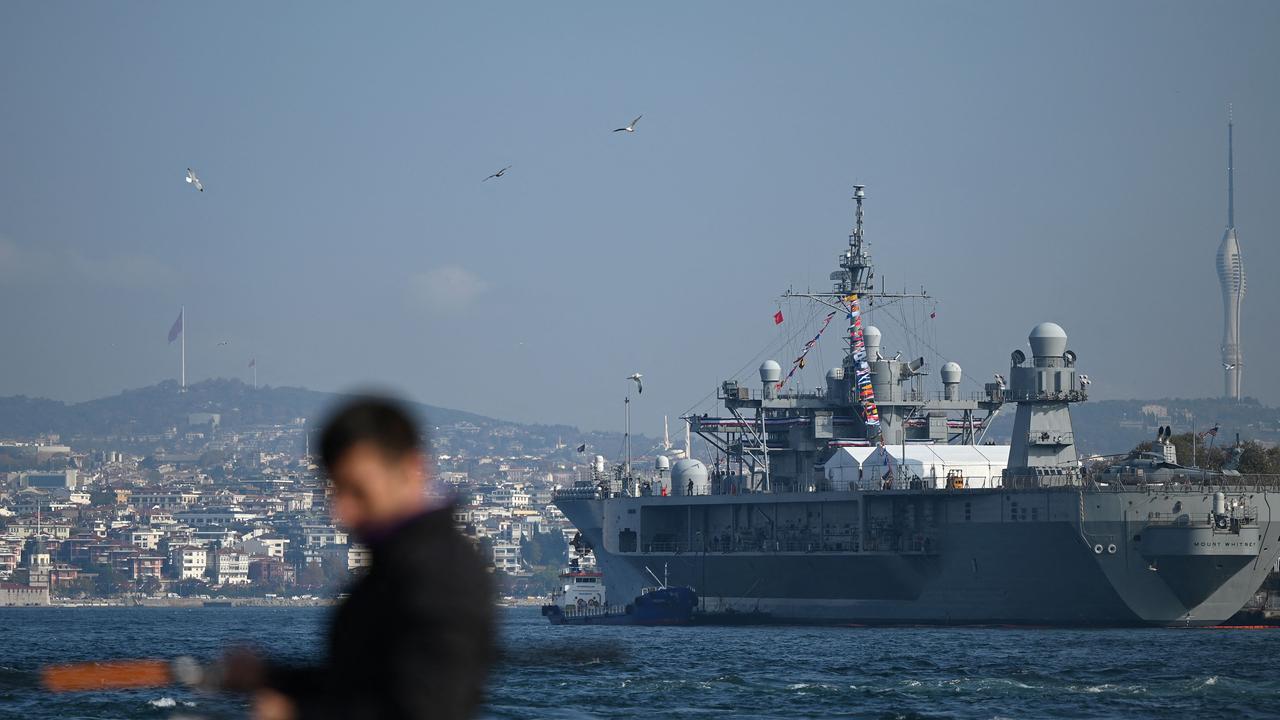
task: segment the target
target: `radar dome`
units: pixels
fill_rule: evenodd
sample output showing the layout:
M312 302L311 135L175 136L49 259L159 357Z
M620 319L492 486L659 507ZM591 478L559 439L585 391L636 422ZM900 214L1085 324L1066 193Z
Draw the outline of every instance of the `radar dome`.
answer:
M962 372L961 366L957 363L952 361L944 364L940 370L941 379L944 384L957 384L961 382Z
M689 482L692 481L694 494L705 494L708 490L708 472L706 467L700 460L686 458L677 461L672 467L671 474L672 491L684 494L688 487Z
M1049 322L1044 322L1033 328L1028 338L1034 357L1061 357L1066 350L1068 337L1064 329L1055 323Z
M766 384L773 384L780 381L782 374L782 370L780 364L773 360L767 360L760 366L759 371L761 381Z
M662 471L668 470L670 466L670 462L669 458L663 455L658 455L655 460L655 470Z
M876 360L876 355L879 350L879 329L874 325L867 325L863 330L863 342L867 347L867 360Z

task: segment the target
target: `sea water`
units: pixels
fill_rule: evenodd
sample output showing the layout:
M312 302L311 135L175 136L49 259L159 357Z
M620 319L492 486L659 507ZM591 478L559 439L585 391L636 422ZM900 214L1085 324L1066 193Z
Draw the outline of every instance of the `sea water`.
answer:
M493 676L485 715L494 718L788 718L811 717L923 718L1236 718L1280 715L1280 630L1179 629L891 628L784 626L651 628L550 626L534 608L501 609L503 658ZM52 695L38 688L38 669L44 665L102 659L191 655L211 659L233 644L252 644L278 657L301 663L323 651L325 608L4 608L0 610L0 718L237 718L247 713L244 701L176 688Z

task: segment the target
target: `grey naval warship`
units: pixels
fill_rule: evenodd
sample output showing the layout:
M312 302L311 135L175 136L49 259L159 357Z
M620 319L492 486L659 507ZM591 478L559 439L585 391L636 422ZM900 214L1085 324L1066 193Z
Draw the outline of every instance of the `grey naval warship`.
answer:
M1160 435L1161 473L1133 462L1091 472L1076 454L1070 406L1087 399L1087 382L1060 326L1042 322L1029 334L1031 356L1014 349L1009 370L965 396L959 366L948 361L940 369L941 391L926 391L927 362L883 357L880 330L862 323L859 311L928 297L877 289L863 229L864 186L855 186L856 221L829 292L796 294L849 320L842 365L826 372L824 389L784 390L780 364L769 360L760 367L760 386L725 380L716 393L726 412L720 417L692 414L683 418L717 455L710 467L692 458L657 457L653 476L635 472L629 459L610 468L597 455L589 477L556 492L553 502L577 528L603 574L610 597L636 597L658 572L697 591L705 619L761 618L768 622L892 624L1000 624L1110 626L1204 626L1220 624L1249 601L1280 556L1280 496L1275 479L1178 466L1166 434ZM1011 441L1006 446L984 443L985 428L1006 405L1016 405Z

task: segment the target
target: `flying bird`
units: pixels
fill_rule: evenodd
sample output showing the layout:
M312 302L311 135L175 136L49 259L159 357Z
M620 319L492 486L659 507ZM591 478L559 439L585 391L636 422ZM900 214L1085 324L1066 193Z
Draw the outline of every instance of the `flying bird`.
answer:
M617 132L624 131L630 133L635 132L635 127L641 118L643 116L641 115L635 118L628 126L622 128L618 128L612 131Z
M642 378L642 374L638 373L635 373L625 379L634 381L637 385L637 390L640 395L643 391Z
M231 344L231 340L225 340L217 343L218 346L227 346Z
M513 166L509 165L492 174L485 178L482 182L486 182L488 179L499 178L503 177L506 171L510 169Z
M187 174L185 179L188 184L192 184L195 188L201 192L203 192L203 185L193 169L187 167Z
M1236 368L1237 366L1235 364L1231 363L1223 362L1222 364L1225 370L1231 370Z

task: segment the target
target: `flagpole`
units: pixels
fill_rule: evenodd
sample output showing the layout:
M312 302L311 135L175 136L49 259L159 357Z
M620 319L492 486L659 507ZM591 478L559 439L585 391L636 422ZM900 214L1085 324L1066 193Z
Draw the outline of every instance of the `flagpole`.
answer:
M185 392L185 304L180 308L181 324L180 329L181 341L181 390Z

